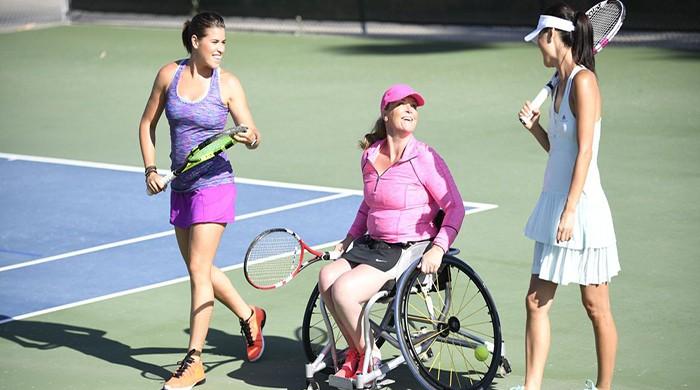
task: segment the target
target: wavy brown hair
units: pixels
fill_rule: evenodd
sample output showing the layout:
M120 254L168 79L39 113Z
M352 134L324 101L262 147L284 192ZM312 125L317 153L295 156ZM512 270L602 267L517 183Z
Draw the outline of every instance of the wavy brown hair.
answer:
M386 125L382 117L378 118L370 132L364 135L364 137L360 140L358 144L361 149L365 150L378 140L385 139L387 135Z

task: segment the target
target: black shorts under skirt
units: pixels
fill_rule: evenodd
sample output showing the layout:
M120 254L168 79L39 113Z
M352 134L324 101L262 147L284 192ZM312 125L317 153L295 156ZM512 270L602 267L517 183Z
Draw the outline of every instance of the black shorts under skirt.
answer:
M414 243L388 243L380 240L376 240L367 235L365 235L355 240L351 245L350 248L342 257L348 261L353 266L360 264L366 264L385 272L391 270L396 266L400 259L404 249L411 247Z

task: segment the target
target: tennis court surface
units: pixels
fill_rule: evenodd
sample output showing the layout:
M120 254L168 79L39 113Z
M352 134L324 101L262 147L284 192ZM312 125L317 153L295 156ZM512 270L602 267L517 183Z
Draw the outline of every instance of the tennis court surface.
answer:
M168 194L146 197L136 130L155 73L164 63L184 56L176 23L156 28L83 24L0 34L5 63L0 68L0 260L0 355L0 389L156 389L183 355L188 333L189 284L168 218ZM248 301L266 308L271 319L266 326L266 354L259 363L246 363L237 319L217 305L204 351L208 370L206 389L299 389L303 387L304 358L299 335L304 307L316 280L318 267L310 268L282 290L261 293L247 285L239 268L246 246L259 231L278 226L290 227L315 246L342 239L360 201L359 151L355 143L376 119L378 99L386 85L407 81L426 96L417 137L435 147L447 161L465 200L476 201L456 242L462 257L481 275L495 299L514 372L493 385L499 390L521 383L524 375L524 308L532 246L521 231L539 193L546 156L517 122L516 110L550 78L537 49L522 42L395 39L299 34L275 34L231 31L224 66L236 74L246 88L255 120L263 133L264 143L255 153L235 146L229 153L238 177L237 221L227 228L216 261ZM595 60L604 100L603 132L599 160L603 182L613 213L623 271L610 288L620 339L614 388L620 390L687 389L700 383L693 352L700 349L699 250L700 134L700 57L695 49L679 50L623 41L609 45ZM580 303L578 288L560 288L552 315L553 342L545 377L544 390L581 389L586 378L595 378L595 352L590 324ZM404 366L391 373L392 390L417 389L409 371ZM167 123L162 119L158 129L158 167L168 167Z

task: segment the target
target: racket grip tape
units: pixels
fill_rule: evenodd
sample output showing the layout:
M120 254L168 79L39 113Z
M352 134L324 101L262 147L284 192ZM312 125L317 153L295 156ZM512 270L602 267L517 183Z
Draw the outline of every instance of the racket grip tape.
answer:
M323 260L335 260L341 257L342 253L342 252L334 250L333 251L325 252L322 257Z
M532 101L530 105L533 110L538 110L542 105L551 92L548 86L544 86ZM524 116L520 116L520 122L524 125L531 120L534 115L530 115L529 117Z
M164 176L160 177L161 184L164 188L175 178L175 174L172 172L170 172ZM150 187L149 189L148 186L146 191L149 196L151 196L155 194L156 193L151 192Z
M547 87L543 87L531 103L531 108L535 109L539 109L542 105L550 93L550 89Z

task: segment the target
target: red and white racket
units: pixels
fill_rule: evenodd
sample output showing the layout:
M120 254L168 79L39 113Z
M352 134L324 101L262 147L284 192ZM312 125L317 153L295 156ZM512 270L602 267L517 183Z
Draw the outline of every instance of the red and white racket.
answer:
M340 257L341 253L336 251L324 252L317 251L309 246L294 232L285 228L275 228L263 232L254 239L247 250L244 262L244 273L247 280L254 288L265 290L278 288L287 284L305 268L319 261L328 260L334 260Z

